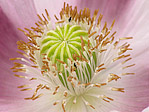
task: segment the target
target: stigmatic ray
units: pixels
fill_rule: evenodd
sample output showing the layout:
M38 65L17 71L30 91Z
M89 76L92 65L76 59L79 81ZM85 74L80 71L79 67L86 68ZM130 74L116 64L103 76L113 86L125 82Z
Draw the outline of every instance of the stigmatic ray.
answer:
M101 27L101 21L103 16L101 13L98 17L98 10L94 11L93 17L91 17L90 12L88 8L78 11L77 7L72 8L72 6L66 5L66 7L64 2L64 6L60 12L60 18L54 15L57 21L54 25L56 27L52 27L52 23L49 15L47 10L45 10L46 14L41 16L37 15L39 17L39 21L35 23L37 27L31 27L31 29L25 28L24 30L20 29L28 38L28 43L21 40L17 42L19 51L16 51L23 56L9 59L11 60L18 60L11 69L15 72L15 76L20 78L24 78L29 80L29 84L21 85L17 87L24 91L30 91L34 94L24 99L27 100L34 100L40 103L40 99L44 99L45 102L49 102L45 108L50 109L57 111L68 112L73 112L98 111L104 111L104 108L108 108L109 104L115 102L115 100L111 95L113 92L118 93L125 94L125 89L117 84L124 76L129 75L134 75L134 73L129 72L129 68L134 66L136 64L127 64L129 60L131 60L130 54L127 53L128 50L133 50L127 42L123 43L123 41L128 39L132 39L132 37L125 37L115 40L116 31L112 31L115 21L113 21L109 28L107 22Z

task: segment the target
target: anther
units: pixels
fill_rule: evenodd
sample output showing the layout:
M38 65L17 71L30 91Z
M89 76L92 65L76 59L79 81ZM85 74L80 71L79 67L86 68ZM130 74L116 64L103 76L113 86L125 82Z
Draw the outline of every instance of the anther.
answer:
M81 42L81 47L84 52L84 48L85 44L82 36L80 36Z
M124 89L125 88L114 88L114 87L110 90L114 91L125 92Z
M88 36L89 38L98 32L96 31L93 32Z
M17 87L19 88L30 87L28 86L30 85L22 85L20 86Z
M57 86L55 89L54 93L52 94L55 95L56 94L60 86Z
M122 77L117 76L119 75L114 74L110 74L111 77L108 78L108 82L111 82L113 80L117 81L117 80L121 78Z
M123 67L123 69L128 68L134 66L135 66L135 64L131 64L133 65L130 65Z
M32 90L32 88L28 88L24 89L21 89L21 91L25 91Z
M88 31L88 33L89 35L93 26L93 24L91 24Z
M58 20L59 20L57 16L55 14L54 16L58 22Z
M40 97L44 95L42 93L37 96L31 99L34 100L35 100Z
M101 72L99 71L103 70L107 68L101 68L97 70L95 71L97 72Z
M111 31L113 27L115 22L115 19L114 19L110 28Z
M64 96L67 97L68 93L66 92L64 92Z
M21 60L21 58L9 58L9 60Z
M58 104L60 102L54 102L53 104L54 106Z
M135 73L122 73L122 75L135 75Z
M118 39L120 40L131 39L133 39L133 37L124 37L122 38Z
M64 112L66 112L64 104L66 103L64 102L62 102L62 108Z
M56 24L62 23L66 22L63 20L61 21L56 22Z
M20 78L26 78L26 76L23 76L15 74L13 75Z
M45 9L46 14L49 21L50 21L50 17L48 13L47 9Z

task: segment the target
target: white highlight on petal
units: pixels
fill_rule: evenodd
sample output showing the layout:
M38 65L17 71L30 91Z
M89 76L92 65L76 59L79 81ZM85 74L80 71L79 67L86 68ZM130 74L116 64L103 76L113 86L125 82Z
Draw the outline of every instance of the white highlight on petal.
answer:
M146 108L141 112L149 112L149 107L148 107Z

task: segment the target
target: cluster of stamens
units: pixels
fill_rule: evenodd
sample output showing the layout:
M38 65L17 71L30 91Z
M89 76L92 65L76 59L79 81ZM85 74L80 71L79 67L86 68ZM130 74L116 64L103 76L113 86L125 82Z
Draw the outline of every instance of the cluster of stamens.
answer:
M58 30L51 28L51 22L50 17L46 9L45 11L47 18L42 13L42 17L38 15L39 21L35 23L37 27L30 27L32 29L24 28L26 31L19 29L21 31L28 37L29 42L19 41L17 42L18 46L18 49L23 51L16 51L24 57L11 58L10 60L20 60L20 62L14 62L14 65L11 69L16 73L20 73L19 75L15 73L15 77L24 78L31 81L40 81L38 82L46 81L38 85L37 86L32 96L24 99L29 100L35 100L44 95L44 93L37 94L39 90L44 90L50 91L51 95L56 96L59 92L63 94L63 97L52 103L54 106L60 104L63 111L69 110L67 107L69 99L73 99L72 105L77 103L77 97L81 97L81 98L85 105L95 109L96 105L92 104L87 100L82 95L93 88L97 88L98 91L101 87L105 87L114 81L121 80L122 76L129 75L134 75L134 73L127 73L115 74L114 71L107 72L105 78L104 82L99 82L100 78L106 71L108 67L114 63L120 64L121 65L117 68L122 70L133 66L136 64L126 65L128 61L132 59L129 54L125 54L128 50L132 50L127 42L121 45L120 42L121 41L129 39L132 39L132 37L128 37L120 38L116 42L115 37L116 31L112 32L115 21L115 19L109 29L106 21L102 29L101 26L101 21L103 16L100 14L97 20L98 10L95 10L93 17L91 17L89 8L84 8L84 10L77 11L77 6L73 9L68 3L66 7L64 2L64 6L60 12L60 19L55 15L57 21L55 24ZM94 96L104 101L109 103L115 99L111 98L104 94L98 94ZM29 87L30 86L25 84L17 87L22 89L20 91L28 91L33 89ZM124 93L125 92L124 88L115 87L111 87L110 91L116 91ZM80 28L83 33L81 34L77 32L81 31L77 29L74 31L72 30L75 24L79 28ZM65 35L70 34L66 43L62 44L65 40ZM21 75L20 76L21 72L28 74L35 74L33 75ZM65 29L67 29L67 25L69 25L68 32L66 33ZM58 45L54 48L55 43ZM121 60L119 63L117 60ZM49 83L45 82L49 81ZM54 50L48 50L53 49Z

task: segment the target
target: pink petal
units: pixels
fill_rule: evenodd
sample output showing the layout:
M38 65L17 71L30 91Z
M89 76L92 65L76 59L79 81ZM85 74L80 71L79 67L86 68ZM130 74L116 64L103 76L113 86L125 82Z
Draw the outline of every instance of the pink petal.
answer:
M15 94L19 92L14 88L18 87L16 85L17 81L19 83L16 79L17 78L14 78L13 74L10 69L11 68L13 64L12 63L9 59L9 58L14 57L15 57L19 54L16 53L17 46L16 48L16 42L19 38L19 36L15 30L14 26L12 24L6 16L2 11L1 9L1 20L0 25L1 23L0 31L1 29L0 37L3 37L0 40L0 49L1 47L0 55L1 53L0 57L1 61L0 65L1 67L0 84L1 82L0 86L0 90L2 90L1 93L0 97L3 98L3 97L8 98L9 98L8 96L18 94ZM9 89L9 88L13 88L14 89ZM9 94L10 93L12 94Z
M141 112L149 112L149 107L148 107L146 108Z
M128 7L127 12L128 13L124 13L123 17L119 20L117 25L120 24L118 28L117 26L118 34L118 36L121 37L128 36L128 37L132 36L135 38L130 42L132 43L131 45L134 50L134 56L137 56L143 52L147 50L148 50L149 46L149 44L147 43L149 40L148 35L149 37L148 30L149 26L148 25L149 21L148 23L149 13L148 9L149 1L147 0L140 0L142 1L137 0L131 4L131 7ZM120 28L120 33L119 31Z
M130 0L120 0L122 1L116 0L92 0L94 1L88 0L89 1L78 0L78 2L77 6L81 7L82 8L86 7L90 9L93 15L94 10L99 9L99 13L103 14L103 21L105 21L112 22L115 18L118 21L121 16L125 13L127 8L131 2Z
M148 78L149 70L148 72L149 66L148 57L149 53L148 50L149 46L147 36L148 38L148 18L147 20L149 14L144 15L144 13L149 13L147 8L148 4L147 0L146 2L137 0L135 1L130 1L108 0L102 1L98 0L94 1L80 1L82 0L74 1L70 1L70 0L66 2L73 6L78 5L79 8L89 7L92 11L99 8L104 15L105 20L111 22L115 17L117 21L115 30L116 28L119 31L118 36L133 36L134 40L131 42L135 52L133 54L134 59L133 61L137 64L132 71L136 70L137 74L134 76L126 77L121 84L126 88L126 98L122 95L118 99L115 94L115 97L120 101L113 104L120 107L119 108L121 112L133 112L131 111L139 112L143 109L148 106L149 80L149 76ZM0 90L2 90L0 94L0 111L5 112L17 112L21 111L27 112L32 111L34 112L36 110L30 110L23 105L27 102L20 103L20 98L24 98L24 93L18 91L18 89L14 89L23 81L15 78L10 74L14 74L8 69L12 66L12 63L8 60L10 57L17 56L15 51L16 47L16 41L21 38L23 39L25 37L21 33L16 30L16 28L21 27L30 27L34 22L36 18L36 12L35 7L36 7L39 14L43 13L45 8L48 10L52 18L54 14L58 15L58 13L63 5L63 1L57 0L56 2L48 0L41 1L39 0L34 0L35 4L34 7L33 1L28 0L22 1L18 1L13 0L9 1L0 1L2 9L0 12L1 19L0 23L2 27L0 37L2 37L0 41L0 48L4 50L0 52L1 66L0 85ZM31 104L32 108L37 106L35 104ZM13 105L14 102L17 105ZM22 108L18 108L19 105ZM146 12L143 11L146 10Z
M14 77L12 71L9 69L11 68L13 64L12 61L9 60L9 58L13 58L18 56L18 53L16 53L17 47L16 42L21 39L24 40L25 40L26 36L24 36L22 32L21 32L16 28L22 28L31 26L34 22L36 18L36 11L34 7L33 1L28 0L22 1L10 0L12 1L6 1L2 0L4 1L0 1L1 8L0 9L0 25L1 23L0 32L1 30L0 35L1 39L0 40L0 50L1 48L0 55L1 62L0 65L0 73L1 71L0 80L0 107L0 111L7 112L9 111L4 110L12 105L13 105L21 99L24 101L23 99L24 97L24 93L19 91L17 87L18 86L25 83L25 79L24 82L19 79Z
M35 20L37 19L35 5L34 7L34 2L31 0L20 1L16 0L7 1L3 0L4 1L0 1L1 5L1 7L3 11L11 22L12 22L15 27L18 28L31 27L31 25L33 25Z

